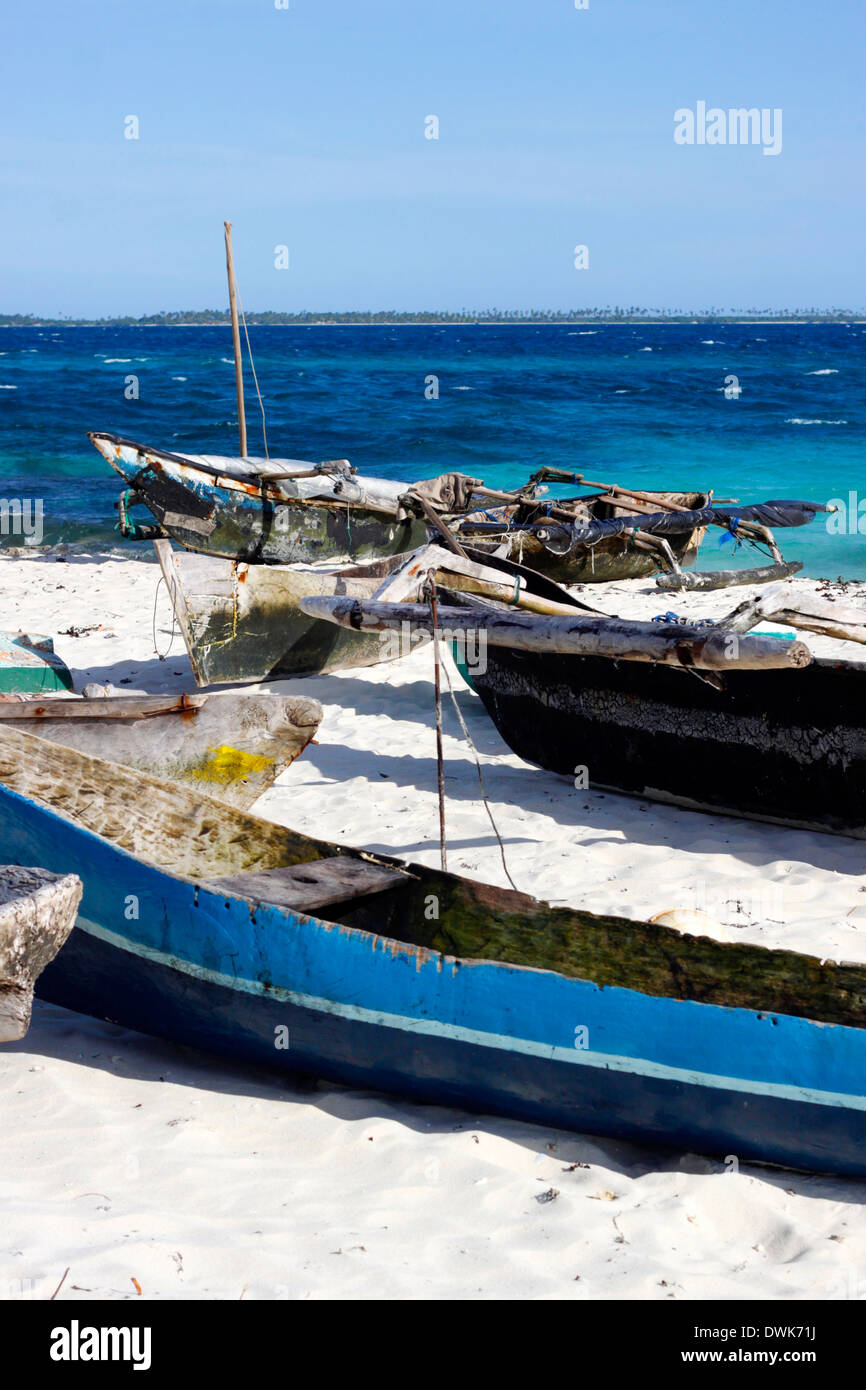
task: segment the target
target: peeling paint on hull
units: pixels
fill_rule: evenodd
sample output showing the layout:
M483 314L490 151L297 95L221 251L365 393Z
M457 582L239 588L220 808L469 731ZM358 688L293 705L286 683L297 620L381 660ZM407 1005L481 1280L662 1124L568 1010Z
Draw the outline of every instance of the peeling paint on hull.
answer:
M71 705L78 718L68 717L70 702L29 700L13 706L0 705L0 726L8 724L11 711L23 717L32 709L32 717L15 719L15 725L24 732L87 754L94 754L170 781L190 782L230 805L248 809L301 754L316 733L323 713L318 702L304 697L250 695L232 692L196 697L196 704L185 708L183 696L178 707L156 714L142 710L140 717L119 717L123 705L137 703L130 697L84 700ZM118 717L104 717L117 711Z
M427 528L417 521L394 521L350 505L277 503L264 496L252 498L221 488L192 482L183 488L182 500L164 478L143 476L138 487L152 513L171 537L186 548L217 556L249 562L291 564L346 557L361 559L405 552L424 542ZM206 534L201 525L204 518L193 515L193 499L209 510L212 527Z
M679 1074L649 1074L638 1067L612 1066L603 1054L584 1059L569 1043L521 1047L518 1040L474 1029L437 1028L435 1018L422 1033L379 1019L331 1011L301 1001L245 994L221 983L180 975L167 963L146 959L82 930L74 932L58 960L44 972L36 991L45 1000L101 1017L107 1006L111 1019L148 1034L157 1031L179 1043L297 1073L307 1073L343 1084L394 1092L426 1103L455 1105L550 1126L707 1153L721 1162L732 1152L743 1161L769 1162L799 1169L862 1176L866 1173L866 1116L862 1109L835 1108L800 1097L799 1087L782 1096L766 1090L745 1091L735 1077L727 1082L686 1065ZM597 1015L611 1039L618 1033L612 1015L629 1007L628 997L602 998L592 987L575 983L571 996L557 999L550 1032L565 1035L572 1018L588 1019L592 1035L601 1031ZM670 1000L670 1009L651 1021L657 1026L683 1027ZM288 1029L289 1049L277 1052L273 1042L279 1029ZM507 1002L503 999L498 1026L511 1025ZM796 1041L808 1047L813 1024Z
M426 523L410 518L403 521L373 509L340 500L293 501L284 497L272 483L227 478L176 457L126 442L105 456L173 541L190 550L239 561L275 564L307 563L347 557L362 559L402 553L424 543L426 536Z

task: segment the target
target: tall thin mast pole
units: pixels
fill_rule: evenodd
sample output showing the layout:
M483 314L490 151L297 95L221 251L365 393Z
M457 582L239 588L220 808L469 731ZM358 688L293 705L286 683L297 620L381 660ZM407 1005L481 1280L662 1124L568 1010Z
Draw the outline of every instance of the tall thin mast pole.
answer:
M247 441L244 401L243 373L237 305L231 234L231 223L227 221L224 224L225 229L226 258L234 354L238 416L240 452L241 457L247 457Z

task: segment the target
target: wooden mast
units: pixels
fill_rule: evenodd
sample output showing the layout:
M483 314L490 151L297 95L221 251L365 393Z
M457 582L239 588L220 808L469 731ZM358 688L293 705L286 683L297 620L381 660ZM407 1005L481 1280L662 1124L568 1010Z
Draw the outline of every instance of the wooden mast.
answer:
M247 440L244 401L243 374L236 292L231 235L231 223L227 221L224 223L225 233L226 259L234 353L240 452L241 457L247 457Z

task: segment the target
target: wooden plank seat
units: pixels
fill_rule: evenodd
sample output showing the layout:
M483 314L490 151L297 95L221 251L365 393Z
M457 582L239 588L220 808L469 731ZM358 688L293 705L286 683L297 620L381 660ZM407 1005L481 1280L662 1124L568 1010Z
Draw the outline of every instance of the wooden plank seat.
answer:
M411 875L382 865L345 855L337 855L300 865L239 873L235 875L209 880L205 886L213 890L222 890L261 902L313 914L327 906L380 892L406 881Z

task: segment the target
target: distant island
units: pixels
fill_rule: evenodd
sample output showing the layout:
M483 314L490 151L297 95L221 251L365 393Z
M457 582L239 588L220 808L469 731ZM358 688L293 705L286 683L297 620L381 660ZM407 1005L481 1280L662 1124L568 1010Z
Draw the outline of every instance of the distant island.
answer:
M688 312L614 307L560 311L507 309L403 312L391 310L369 311L308 311L297 313L274 311L253 312L246 315L247 324L265 326L469 324L682 323L688 324L757 323L831 323L866 319L866 311L849 309L752 309L744 311L713 309ZM113 316L100 318L42 317L34 315L0 315L0 327L27 327L222 326L230 323L229 309L167 311L141 316Z

